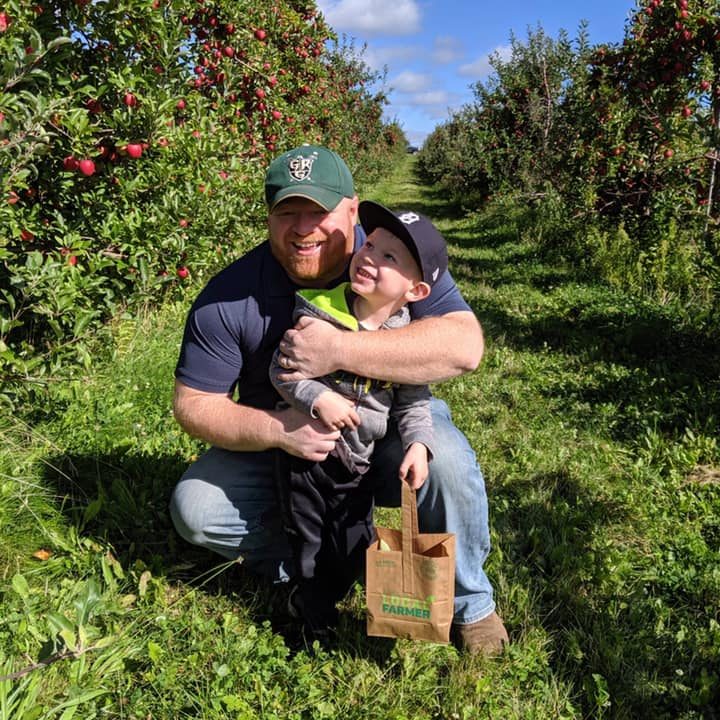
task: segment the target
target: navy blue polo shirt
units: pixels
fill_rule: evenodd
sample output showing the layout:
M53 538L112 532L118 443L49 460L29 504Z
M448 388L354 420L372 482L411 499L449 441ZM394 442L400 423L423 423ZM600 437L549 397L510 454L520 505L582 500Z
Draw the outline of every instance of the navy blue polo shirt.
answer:
M291 326L295 292L301 287L291 281L271 252L269 243L265 241L234 262L212 278L191 307L186 324L175 376L182 383L194 389L207 392L229 394L237 391L241 404L268 409L275 407L280 397L270 383L268 372L272 356L284 333ZM428 299L408 304L412 319L470 310L448 272L436 283ZM365 241L364 231L357 225L355 243L356 249ZM335 284L347 280L347 276L341 276Z

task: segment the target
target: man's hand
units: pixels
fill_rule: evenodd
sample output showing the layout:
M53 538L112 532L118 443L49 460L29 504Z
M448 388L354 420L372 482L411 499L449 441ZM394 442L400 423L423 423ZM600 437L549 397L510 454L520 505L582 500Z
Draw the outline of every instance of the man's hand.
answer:
M307 317L301 317L295 326L287 331L279 345L281 366L288 368L288 373L279 376L282 381L293 381L301 378L313 378L327 375L342 367L338 362L339 338L344 331L323 320Z
M305 414L292 408L273 412L275 418L280 424L281 433L277 446L289 454L297 457L316 462L320 462L326 459L329 453L334 449L336 440L340 437L340 431L329 429L319 420L311 419Z
M428 477L428 452L426 446L421 443L416 442L409 447L399 468L399 477L401 481L407 482L410 488L416 490L420 488Z
M329 429L341 430L346 427L354 429L358 427L361 421L359 416L353 404L350 400L335 392L329 390L320 394L315 400L313 404L313 410Z

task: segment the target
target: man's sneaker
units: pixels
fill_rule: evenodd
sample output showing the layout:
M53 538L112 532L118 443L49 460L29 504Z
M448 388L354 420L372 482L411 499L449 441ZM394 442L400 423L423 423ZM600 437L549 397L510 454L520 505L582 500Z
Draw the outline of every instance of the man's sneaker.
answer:
M468 652L472 654L482 654L488 656L495 656L500 654L509 642L509 638L504 625L498 614L494 612L485 618L470 624L453 624L451 631L451 640L458 650Z

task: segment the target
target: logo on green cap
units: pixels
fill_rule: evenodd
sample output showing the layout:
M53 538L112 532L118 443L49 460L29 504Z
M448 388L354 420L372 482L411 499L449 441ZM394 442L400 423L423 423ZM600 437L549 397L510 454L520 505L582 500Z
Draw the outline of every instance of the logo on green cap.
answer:
M288 170L291 178L297 181L303 181L309 178L314 163L317 157L317 153L313 153L310 157L305 157L302 155L288 158Z

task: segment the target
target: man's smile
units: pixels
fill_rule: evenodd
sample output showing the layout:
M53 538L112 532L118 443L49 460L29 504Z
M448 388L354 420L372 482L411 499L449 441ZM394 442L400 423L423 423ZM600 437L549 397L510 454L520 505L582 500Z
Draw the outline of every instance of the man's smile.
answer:
M318 251L322 245L322 242L298 242L296 241L291 243L298 253L302 255L311 255Z

